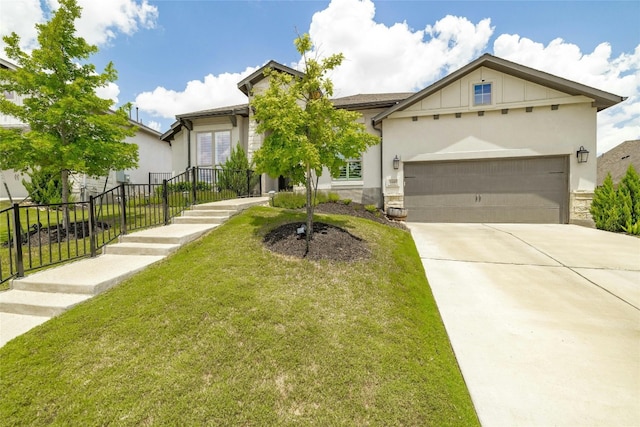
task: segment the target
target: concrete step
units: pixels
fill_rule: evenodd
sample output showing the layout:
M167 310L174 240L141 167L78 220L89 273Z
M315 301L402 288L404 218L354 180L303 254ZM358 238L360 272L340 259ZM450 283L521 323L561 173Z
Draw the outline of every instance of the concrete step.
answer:
M181 217L177 217L173 219L173 224L208 224L218 226L225 221L218 217L198 216L183 216Z
M219 218L221 222L227 220L231 215L229 211L203 210L189 210L182 213L182 217L195 217L204 216L206 217Z
M52 317L60 314L72 307L90 298L92 295L25 291L16 289L0 293L0 311L6 313L10 313L35 316L47 316Z
M104 248L104 253L114 255L145 255L166 256L176 251L180 248L180 244L162 243L153 243L131 242L123 242L120 243L109 245Z
M21 314L0 312L0 347L4 346L8 341L16 337L45 322L51 318L48 316L37 316Z
M93 258L88 258L36 273L20 279L16 279L11 282L11 289L35 292L39 292L96 295L116 285L150 265L163 259L165 256L133 255L126 256L106 254Z
M173 224L166 227L159 227L145 230L126 235L120 238L120 243L148 243L171 244L177 244L181 245L193 241L215 227L217 224Z
M182 213L186 214L190 212L198 214L207 215L219 215L229 217L236 213L238 210L234 209L221 208L217 206L204 204L205 205L196 205L192 206L191 210L187 210Z

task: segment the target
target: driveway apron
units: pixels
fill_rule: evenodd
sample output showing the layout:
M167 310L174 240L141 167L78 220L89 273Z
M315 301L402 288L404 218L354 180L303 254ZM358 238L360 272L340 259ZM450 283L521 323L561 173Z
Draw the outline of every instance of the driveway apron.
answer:
M572 225L489 224L439 224L409 223L431 287L480 420L483 426L640 426L640 239Z

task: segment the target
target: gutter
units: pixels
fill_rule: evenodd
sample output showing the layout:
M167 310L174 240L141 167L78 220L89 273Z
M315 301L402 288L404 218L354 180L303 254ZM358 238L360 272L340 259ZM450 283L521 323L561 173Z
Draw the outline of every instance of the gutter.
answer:
M383 151L383 139L382 122L380 122L380 128L376 128L375 121L372 117L371 124L373 129L379 132L380 140L380 174L381 192L383 199L382 198L383 210L384 208L384 183L383 166L384 162L383 160L384 156Z
M179 123L187 129L187 169L191 168L191 132L193 128L193 124L190 120L181 118Z

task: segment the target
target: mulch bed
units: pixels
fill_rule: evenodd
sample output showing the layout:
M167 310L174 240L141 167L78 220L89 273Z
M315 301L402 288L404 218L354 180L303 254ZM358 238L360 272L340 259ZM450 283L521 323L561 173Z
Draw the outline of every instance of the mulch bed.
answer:
M297 232L305 223L299 222L285 224L269 232L264 239L265 246L272 251L284 255L299 258L304 258L315 261L324 260L350 262L368 258L371 253L366 241L339 227L323 223L315 219L314 224L314 230L308 253L306 253L306 246L305 235ZM363 205L355 203L346 204L337 202L320 204L315 209L315 213L349 215L369 219L382 224L406 230L406 226L401 222L389 220L380 212L372 213L364 209Z

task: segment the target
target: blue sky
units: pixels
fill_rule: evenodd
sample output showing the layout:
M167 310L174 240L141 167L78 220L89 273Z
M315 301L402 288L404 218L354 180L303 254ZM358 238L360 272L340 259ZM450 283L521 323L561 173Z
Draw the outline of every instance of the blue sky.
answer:
M320 56L343 51L346 62L333 76L337 96L363 93L419 90L486 52L629 98L626 102L599 114L598 140L600 153L628 139L640 138L640 1L408 1L334 0L330 1L102 0L77 0L84 9L78 32L101 49L91 60L101 69L109 61L113 61L119 74L118 81L103 92L120 104L130 101L138 106L141 121L164 132L169 128L175 114L246 102L235 83L271 59L293 67L299 59L292 43L297 33L311 32ZM4 35L14 30L21 35L26 49L33 47L33 25L47 17L56 0L0 0L0 33Z

